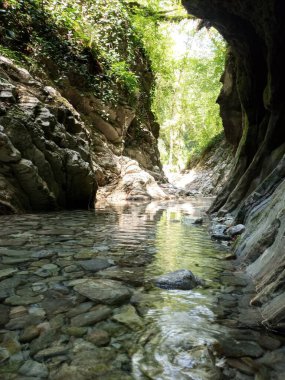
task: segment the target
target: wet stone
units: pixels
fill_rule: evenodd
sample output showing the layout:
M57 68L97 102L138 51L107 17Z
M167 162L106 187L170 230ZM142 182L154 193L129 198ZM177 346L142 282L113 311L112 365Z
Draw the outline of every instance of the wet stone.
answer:
M112 314L112 310L108 307L104 305L99 305L95 307L90 311L76 316L71 319L71 325L74 326L80 327L93 325L98 322L106 319Z
M45 364L32 360L27 360L20 368L18 373L27 377L39 379L46 378L48 375L48 370Z
M101 259L97 258L95 259L80 261L78 261L78 263L84 270L92 272L97 272L101 270L105 269L111 266L112 264L106 259Z
M13 295L15 294L15 290L19 285L23 283L23 280L20 278L15 276L4 280L0 282L0 300Z
M29 342L38 337L40 333L40 329L36 326L28 326L22 331L20 335L19 340L21 343L25 343Z
M129 288L122 284L118 281L110 280L96 279L88 279L85 283L79 284L74 287L74 290L92 300L98 303L113 304L120 304L125 302L130 299L132 293Z
M245 226L243 224L240 224L233 226L227 229L226 232L230 237L235 236L241 234L245 231Z
M192 272L188 270L178 270L173 272L163 275L159 277L155 280L155 285L161 288L166 289L175 289L188 290L192 289L198 285L199 285L199 282Z
M94 303L90 302L84 302L82 303L81 303L75 307L71 308L68 312L67 310L66 316L71 318L76 316L80 314L82 314L90 310L94 305Z
M66 295L56 291L57 290L47 290L44 295L44 299L41 304L43 308L49 317L61 313L66 312L75 306L75 297L71 295Z
M87 328L83 327L69 326L71 327L64 327L62 330L63 333L68 335L71 336L77 337L79 338L83 336L87 333Z
M8 324L9 318L10 308L8 306L0 304L0 327L4 326L7 322Z
M135 308L131 305L126 305L121 308L119 312L112 317L112 319L125 325L129 328L133 330L137 330L142 328L143 326L143 321L138 315Z
M90 342L99 347L108 345L110 341L110 337L108 333L106 331L102 330L95 330L91 332L91 333L87 335L86 339Z
M70 346L62 345L54 345L54 346L38 351L34 356L35 359L38 360L44 360L53 357L61 355L67 354L71 347Z
M123 281L130 284L134 286L142 286L144 283L144 272L145 272L144 268L140 267L136 268L137 267L128 267L124 268L120 267L114 267L98 272L97 275L103 278Z
M59 272L59 268L57 265L53 264L45 264L39 269L35 272L35 274L41 277L46 277L57 276L58 272Z
M41 295L36 296L32 297L27 295L28 296L21 296L16 295L6 298L5 302L6 304L15 305L27 305L34 304L38 303L42 301L44 297Z
M256 342L252 341L236 341L232 339L228 338L230 339L225 339L221 340L216 344L214 346L215 349L219 354L224 355L228 357L232 357L237 358L247 356L255 358L257 358L263 355L264 351Z
M11 276L18 271L17 269L13 268L6 268L8 269L4 269L0 270L0 280L2 280L6 278Z

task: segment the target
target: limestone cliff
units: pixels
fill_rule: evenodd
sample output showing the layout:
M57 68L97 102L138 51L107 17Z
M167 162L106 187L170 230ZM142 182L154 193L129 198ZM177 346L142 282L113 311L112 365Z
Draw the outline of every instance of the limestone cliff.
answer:
M230 2L223 0L183 0L184 5L190 13L204 20L207 25L212 25L224 36L230 47L230 55L223 80L224 86L218 101L221 107L221 114L223 118L226 135L234 145L239 141L234 164L230 178L212 205L211 212L218 211L221 216L230 211L236 216L237 222L246 224L247 228L246 233L241 236L236 245L236 251L242 264L248 264L247 270L256 285L257 296L252 301L252 305L258 307L261 315L260 320L270 328L284 330L285 314L284 302L285 280L284 219L285 206L284 197L285 163L284 104L284 82L283 55L285 40L284 35L285 31L284 24L285 7L284 2L277 0L261 0L257 2L252 0ZM243 136L239 142L241 131Z

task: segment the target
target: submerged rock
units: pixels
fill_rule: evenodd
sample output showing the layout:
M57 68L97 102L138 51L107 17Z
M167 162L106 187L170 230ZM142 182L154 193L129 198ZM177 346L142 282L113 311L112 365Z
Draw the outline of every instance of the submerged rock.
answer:
M200 284L200 280L198 280L192 272L188 270L182 269L183 270L178 270L161 276L156 279L155 281L155 285L161 288L166 289L175 289L188 290L192 289Z
M88 279L86 282L79 284L74 287L74 290L90 299L99 303L110 304L120 304L126 301L130 298L132 294L129 288L118 281L101 279Z

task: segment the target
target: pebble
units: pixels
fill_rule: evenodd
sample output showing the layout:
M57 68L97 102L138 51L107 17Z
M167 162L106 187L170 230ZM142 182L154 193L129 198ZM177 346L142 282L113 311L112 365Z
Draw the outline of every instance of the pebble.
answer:
M40 329L36 326L28 326L22 331L19 337L19 341L22 343L26 343L31 341L36 338L40 335Z
M87 335L86 339L90 342L99 347L105 346L109 344L110 340L110 336L109 335L106 331L102 330L95 330L93 331Z

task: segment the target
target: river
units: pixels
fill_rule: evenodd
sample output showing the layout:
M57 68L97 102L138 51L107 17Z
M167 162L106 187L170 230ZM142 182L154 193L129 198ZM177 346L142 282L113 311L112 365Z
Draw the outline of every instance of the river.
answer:
M209 222L205 213L211 199L197 199L190 201L153 202L148 204L130 204L99 207L94 211L77 211L1 216L0 221L1 255L0 278L0 379L7 379L102 379L106 380L149 379L162 380L253 379L258 369L252 363L243 363L242 358L247 357L253 362L263 355L270 342L278 347L277 339L255 329L249 329L243 319L235 320L235 312L246 281L243 275L235 276L233 262L226 260L229 253L228 247L212 240L208 232ZM160 289L154 285L154 278L180 269L189 269L205 283L191 290L172 290ZM196 217L203 217L203 225L192 224Z

